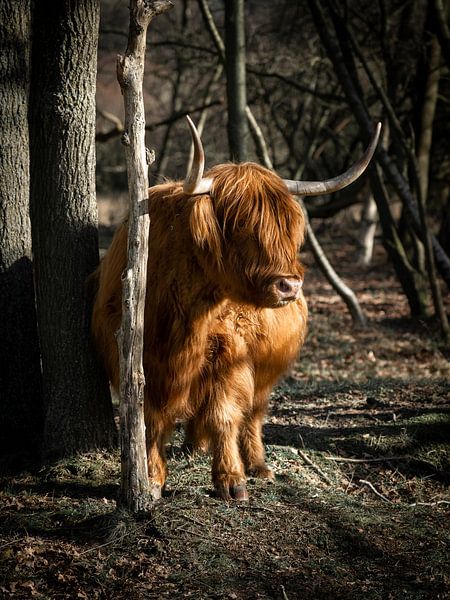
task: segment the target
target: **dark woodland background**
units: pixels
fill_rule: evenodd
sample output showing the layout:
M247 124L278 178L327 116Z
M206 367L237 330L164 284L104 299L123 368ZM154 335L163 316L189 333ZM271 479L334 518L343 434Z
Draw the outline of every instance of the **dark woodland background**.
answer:
M170 476L164 499L140 522L116 510L120 459L116 444L117 406L100 371L89 337L89 296L85 283L127 211L127 178L123 145L123 102L116 76L116 56L127 48L129 13L126 0L0 0L0 487L0 596L7 598L328 598L447 598L449 593L450 371L448 322L450 274L450 13L447 0L245 0L174 0L172 10L154 19L149 30L144 92L148 148L156 153L149 175L151 184L185 177L191 142L184 115L189 114L201 129L207 167L233 159L269 164L282 178L312 180L329 178L346 170L362 153L378 121L383 122L382 141L369 171L350 187L332 195L304 199L311 229L301 256L307 267L304 289L310 311L309 335L301 356L271 397L271 410L264 428L268 459L278 475L274 485L250 481L250 504L238 507L219 502L210 491L208 457L184 457L181 426L168 447ZM363 327L337 291L334 276L323 272L323 254L355 295L366 323ZM243 8L244 52L233 41L231 12ZM230 63L240 68L241 79L232 80Z

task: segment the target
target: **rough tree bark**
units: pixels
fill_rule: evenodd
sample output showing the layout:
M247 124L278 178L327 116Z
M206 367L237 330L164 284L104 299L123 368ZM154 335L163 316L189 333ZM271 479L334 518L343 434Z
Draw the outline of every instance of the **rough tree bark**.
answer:
M31 229L29 217L29 142L27 114L29 89L31 24L30 3L26 0L1 0L0 5L0 129L1 136L0 155L0 432L0 453L16 454L24 452L26 456L38 457L42 430L42 396L39 347L38 343L31 255Z
M144 312L147 272L148 243L150 220L144 204L148 194L148 159L145 144L145 114L143 98L143 83L147 27L153 18L169 9L172 5L169 0L130 0L130 20L128 44L125 54L118 57L117 74L124 98L125 110L125 131L122 138L125 147L130 201L130 211L128 227L128 258L127 267L122 277L122 323L118 335L120 366L120 401L121 488L120 503L133 514L145 511L150 507L153 500L148 478L145 443L144 402L145 380L142 361L143 343Z
M44 459L49 460L100 447L113 447L115 440L115 430L108 385L97 362L90 340L90 309L85 284L87 277L98 265L97 211L95 197L95 101L96 59L99 15L99 0L70 0L48 3L44 0L36 0L33 27L33 52L30 102L31 198L31 215L39 332L41 348L45 407L44 446Z

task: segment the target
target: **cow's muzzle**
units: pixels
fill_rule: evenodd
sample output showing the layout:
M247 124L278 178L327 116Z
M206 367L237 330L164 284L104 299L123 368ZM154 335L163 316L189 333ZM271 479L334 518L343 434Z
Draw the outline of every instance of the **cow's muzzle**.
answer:
M303 280L299 278L285 277L280 277L274 281L272 285L274 293L281 306L282 305L297 300L300 296L303 284Z

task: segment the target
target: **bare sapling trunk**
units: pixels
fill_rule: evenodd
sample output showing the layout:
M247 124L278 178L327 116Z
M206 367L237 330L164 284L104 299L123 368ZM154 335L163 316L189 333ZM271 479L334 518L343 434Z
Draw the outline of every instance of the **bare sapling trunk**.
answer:
M148 191L148 162L145 141L145 114L143 98L143 83L147 29L153 17L164 12L172 6L170 0L130 0L130 22L128 44L125 55L117 57L117 76L124 97L125 113L125 131L122 138L125 147L130 203L128 230L128 260L126 269L122 276L122 322L118 335L120 370L120 431L121 453L121 505L135 514L147 510L153 501L147 473L144 414L144 394L145 380L142 360L149 229L151 220L144 209Z
M244 0L226 0L225 5L225 36L226 58L225 62L228 116L228 136L231 159L238 162L247 161L247 134L248 130L246 112L246 60L244 14Z
M358 264L365 266L369 266L372 260L375 234L378 220L377 207L372 193L369 192L364 202L361 218L360 232L359 237L360 249L358 257Z

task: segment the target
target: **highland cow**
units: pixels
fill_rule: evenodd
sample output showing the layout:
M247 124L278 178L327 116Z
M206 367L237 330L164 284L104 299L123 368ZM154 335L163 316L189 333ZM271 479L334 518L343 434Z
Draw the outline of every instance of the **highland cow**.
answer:
M305 224L301 208L292 194L311 195L330 192L348 185L364 171L375 149L379 130L362 159L343 175L324 182L286 182L267 169L252 163L226 164L214 167L203 177L203 149L194 125L189 121L195 149L193 164L185 182L168 182L149 189L148 208L151 220L145 312L143 365L146 380L144 404L148 470L153 498L159 498L166 479L165 444L178 419L186 422L187 443L193 447L209 446L212 452L212 480L218 496L224 499L247 500L246 473L272 479L272 471L265 462L262 429L269 394L274 384L295 360L304 341L307 324L307 309L302 290L304 270L298 258L298 251L303 241ZM96 273L97 291L93 312L92 327L96 344L113 387L119 389L119 359L115 334L121 323L121 276L127 261L127 226L125 222L117 231L109 249Z

